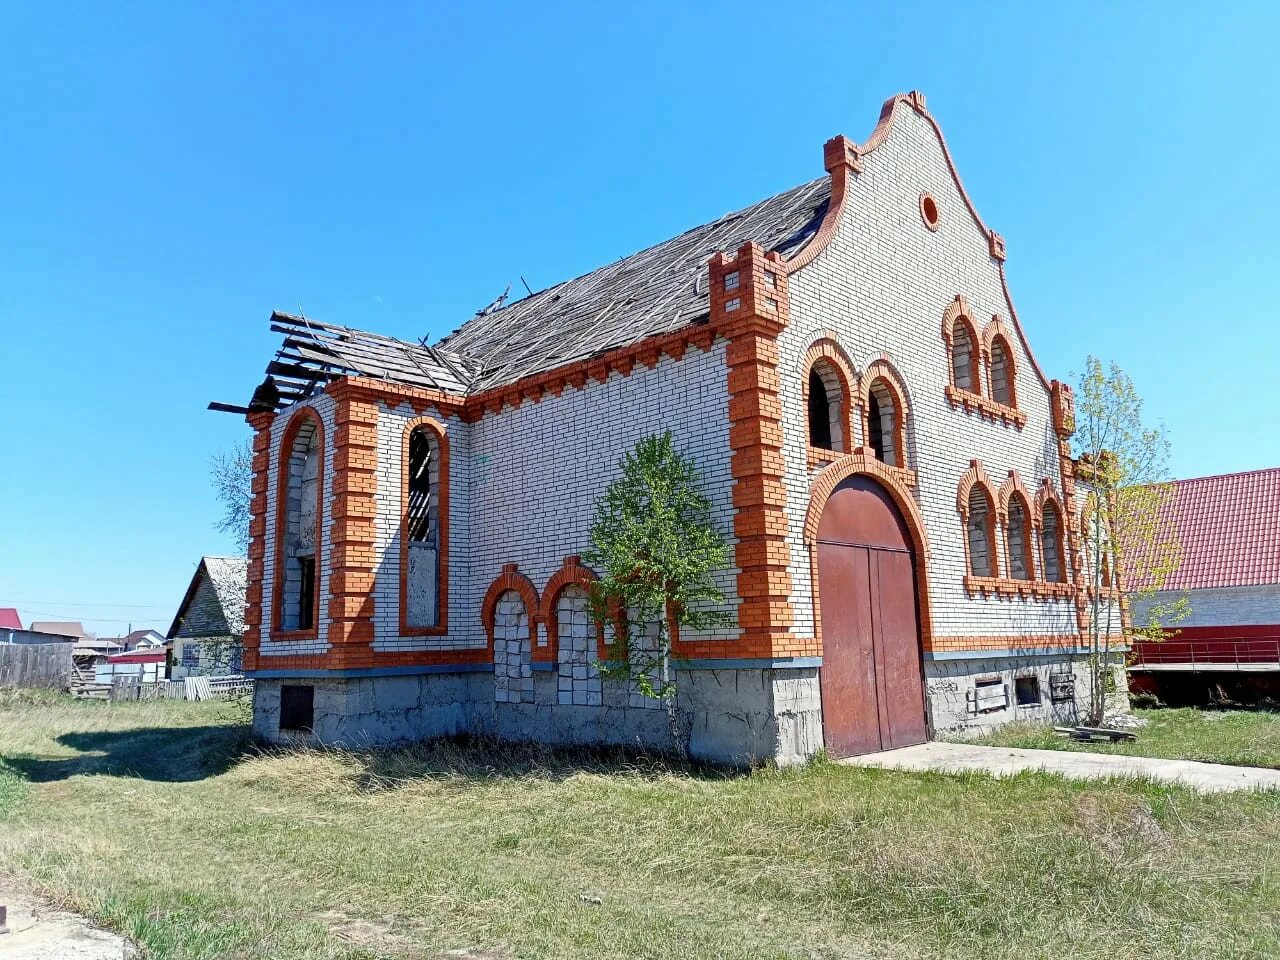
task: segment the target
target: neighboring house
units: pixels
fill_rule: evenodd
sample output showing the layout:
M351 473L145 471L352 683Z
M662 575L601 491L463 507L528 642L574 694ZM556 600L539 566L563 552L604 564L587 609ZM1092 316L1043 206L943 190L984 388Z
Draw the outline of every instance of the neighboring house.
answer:
M1174 481L1171 496L1162 503L1159 539L1173 538L1181 545L1182 563L1166 580L1160 593L1134 606L1135 622L1145 620L1145 604L1167 602L1186 595L1191 613L1171 629L1162 643L1135 643L1130 670L1132 689L1156 693L1170 702L1202 702L1206 696L1224 694L1241 700L1280 696L1280 468Z
M242 670L241 658L243 638L247 563L244 558L207 556L202 558L180 605L167 636L174 646L170 679L182 679L189 676L237 674Z
M17 608L0 608L0 630L24 631L24 629Z
M1035 360L1005 284L1005 241L979 218L921 93L891 97L867 142L835 137L824 146L826 175L508 306L496 302L433 347L277 313L270 322L286 339L248 407L213 406L244 413L256 432L244 666L256 678L255 733L268 740L307 735L321 742L376 743L464 732L549 741L672 745L663 706L599 675L610 632L590 619L586 589L596 574L581 562L596 504L638 438L670 429L680 451L697 459L716 522L731 543L732 566L719 577L732 627L676 638L678 703L692 755L727 762L861 753L1020 719L1071 719L1085 699L1086 614L1070 436L1075 422L1070 387L1047 378Z
M111 638L114 642L121 644L125 651L163 649L166 645L166 640L159 632L152 629L130 631L125 637Z
M90 637L79 621L33 621L29 626L29 630L36 633L52 634L61 638L72 637L78 641Z

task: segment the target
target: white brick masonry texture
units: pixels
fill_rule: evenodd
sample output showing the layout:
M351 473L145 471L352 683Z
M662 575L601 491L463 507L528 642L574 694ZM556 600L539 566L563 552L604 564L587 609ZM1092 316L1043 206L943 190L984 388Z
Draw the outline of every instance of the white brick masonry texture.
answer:
M327 652L328 612L328 583L329 579L334 463L335 404L331 397L320 394L286 410L274 419L270 428L271 443L267 493L261 639L260 655L265 658L273 656L319 654ZM320 599L315 641L270 641L270 632L273 621L273 594L276 554L276 523L278 504L277 487L281 440L292 417L303 407L313 408L319 416L324 429L323 508L319 521L320 541L318 545L316 590Z
M603 690L602 679L595 665L598 658L597 651L596 627L591 617L586 592L576 585L564 588L558 599L556 609L558 628L558 670L557 701L561 704L601 706L603 702Z
M379 403L377 431L378 457L375 533L374 650L382 651L438 650L483 647L488 643L478 615L483 592L473 596L467 576L470 508L468 492L471 476L469 450L470 428L458 418L433 417L444 425L449 447L448 572L448 634L441 636L400 636L400 575L404 434L407 424L420 416L406 403L392 407Z
M535 702L528 628L528 618L523 599L516 591L505 591L498 599L495 606L494 629L494 699L498 702Z
M956 508L957 486L971 458L979 458L997 488L1014 468L1032 493L1045 476L1059 489L1057 444L1051 428L1050 400L1018 338L1010 345L1016 361L1017 401L1029 419L1021 431L951 407L944 396L950 361L941 333L943 312L958 293L965 296L980 334L995 313L1013 329L997 265L955 185L931 125L900 102L888 141L862 159L863 173L855 175L839 229L826 250L790 279L791 324L779 337L789 522L792 539L793 633L813 635L812 586L802 531L813 472L806 470L806 410L801 398L802 360L809 345L830 330L861 373L882 350L889 355L906 384L911 412L907 433L907 462L919 477L917 496L930 544L929 587L935 636L1074 634L1076 627L1071 601L968 598L961 583L965 572L962 523ZM942 220L936 233L925 229L918 211L918 195L927 189L938 202Z
M1135 623L1143 623L1147 605L1153 601L1170 602L1185 592L1192 610L1187 618L1179 623L1178 627L1268 625L1280 624L1280 584L1263 585L1162 592L1147 600L1137 602L1134 606Z

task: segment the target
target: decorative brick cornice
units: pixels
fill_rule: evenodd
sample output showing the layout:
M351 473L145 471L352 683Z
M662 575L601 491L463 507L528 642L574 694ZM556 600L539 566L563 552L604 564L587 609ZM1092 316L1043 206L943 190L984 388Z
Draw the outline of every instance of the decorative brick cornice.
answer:
M963 579L964 588L969 595L982 597L991 596L1046 600L1072 599L1076 592L1074 586L1068 583L1016 579L1005 577L979 577L966 574Z
M513 591L519 595L525 606L531 655L537 650L538 624L541 618L541 608L537 589L529 578L519 571L517 563L504 564L501 572L490 584L483 599L481 607L481 621L485 628L491 651L495 641L495 618L497 602L503 594Z
M1025 411L994 401L989 398L948 384L943 390L946 398L953 409L962 409L968 412L974 412L991 421L1014 427L1020 430L1027 424L1028 417Z

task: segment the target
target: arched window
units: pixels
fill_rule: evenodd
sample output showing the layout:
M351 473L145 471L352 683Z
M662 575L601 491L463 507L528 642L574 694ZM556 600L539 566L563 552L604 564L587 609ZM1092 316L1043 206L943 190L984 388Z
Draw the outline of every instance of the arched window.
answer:
M1006 534L1009 575L1012 579L1025 580L1034 580L1034 559L1032 551L1031 525L1029 509L1021 494L1016 493L1009 498Z
M1042 513L1041 545L1042 553L1043 575L1045 580L1053 582L1066 582L1065 565L1063 561L1063 546L1061 514L1056 504L1050 500L1043 504Z
M285 632L314 631L319 614L319 598L317 590L317 563L320 522L320 495L323 441L321 424L314 411L307 408L298 413L286 428L280 451L280 475L277 490L279 521L276 563L276 629Z
M899 467L905 466L902 448L904 433L902 427L900 406L895 390L883 377L877 377L870 385L867 398L867 443L874 453L875 457L890 466Z
M406 436L404 456L404 497L402 539L402 630L408 632L443 631L448 547L448 446L443 430L435 421L423 420L410 427Z
M992 339L990 347L990 364L991 398L998 403L1011 407L1016 407L1015 370L1011 354L1007 343L1003 336L998 335Z
M990 497L985 488L975 484L970 491L968 499L967 524L970 569L971 575L979 577L998 577L998 566L995 550L994 508Z
M843 433L843 410L845 402L845 394L841 379L832 365L824 360L819 360L812 365L809 372L807 389L809 444L813 447L842 452L846 449Z
M981 393L977 345L970 326L962 315L956 318L951 331L951 364L953 385L958 389L975 393Z

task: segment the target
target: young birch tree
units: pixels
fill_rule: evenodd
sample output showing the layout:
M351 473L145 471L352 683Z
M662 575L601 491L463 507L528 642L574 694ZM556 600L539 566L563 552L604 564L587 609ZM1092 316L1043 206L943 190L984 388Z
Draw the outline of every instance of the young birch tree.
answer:
M1181 564L1182 552L1175 528L1162 520L1165 504L1174 494L1168 467L1170 445L1163 426L1149 427L1143 421L1143 404L1130 377L1114 362L1107 368L1091 355L1079 383L1074 442L1079 478L1084 494L1081 521L1089 621L1089 724L1098 726L1107 712L1108 698L1115 690L1114 660L1121 646L1136 640L1158 640L1190 611L1185 595L1171 600L1161 596L1165 583Z
M250 509L253 473L252 468L253 453L249 440L241 440L226 450L213 455L210 459L211 482L216 496L223 508L223 516L215 525L216 529L232 536L241 552L247 551L249 539Z
M601 575L589 592L593 618L611 625L614 632L608 662L597 665L605 677L624 680L645 695L665 702L676 747L683 747L676 704L676 688L671 668L673 633L682 628L701 630L729 624L729 615L708 605L723 603L725 597L714 581L714 571L728 566L730 548L711 520L711 501L700 490L700 476L695 462L676 453L670 431L641 439L623 459L622 474L599 500L590 534L593 547L583 557Z

